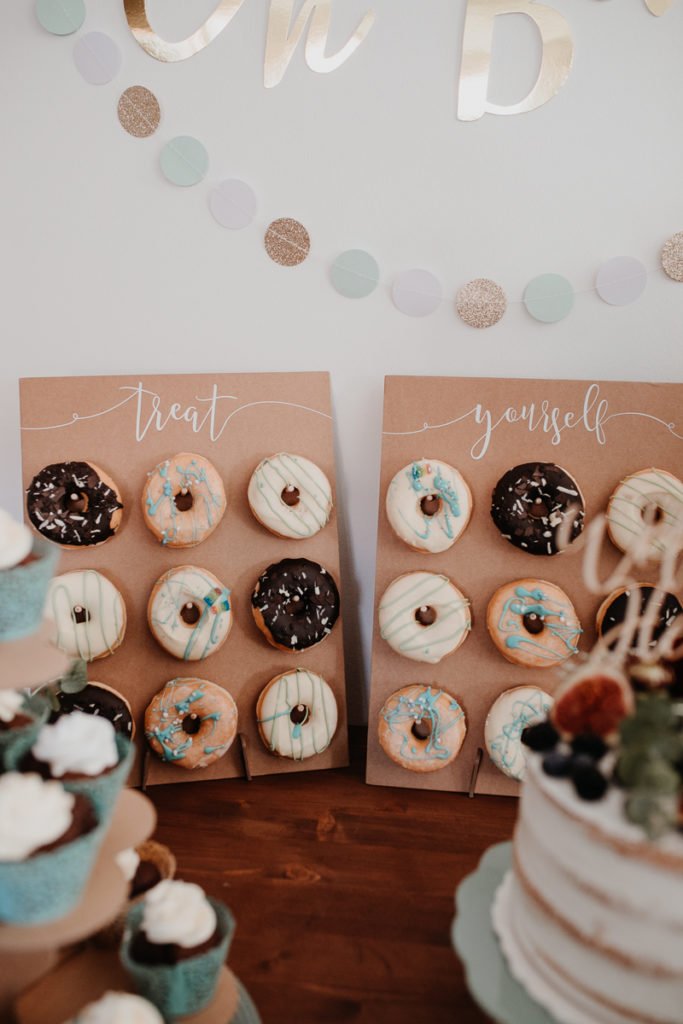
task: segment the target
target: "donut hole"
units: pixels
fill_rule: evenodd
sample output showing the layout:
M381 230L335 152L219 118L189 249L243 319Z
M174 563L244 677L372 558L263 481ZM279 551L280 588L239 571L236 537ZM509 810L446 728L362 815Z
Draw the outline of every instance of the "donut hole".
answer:
M87 512L89 503L87 493L75 488L66 491L64 499L64 506L66 513L71 514L76 513L83 514Z
M534 612L528 612L523 617L523 625L526 631L532 635L539 635L544 629L544 621L542 616Z
M189 735L195 735L200 731L202 723L201 717L195 713L190 713L185 716L182 721L182 728L185 733Z
M439 514L442 506L442 501L439 495L435 494L429 494L421 499L420 504L420 508L424 516L431 518Z
M181 512L185 512L192 509L194 502L193 496L190 490L186 488L182 488L174 497L174 502L177 510Z
M310 714L309 708L303 704L298 704L292 708L289 715L291 722L295 725L302 725L307 722Z
M664 509L655 496L647 500L642 509L642 517L646 525L658 525L668 518Z
M546 518L549 514L549 509L545 501L541 497L536 497L529 508L529 515L533 518Z
M181 621L187 626L192 627L198 622L202 614L201 608L194 602L190 601L183 605L179 613Z
M431 737L432 729L431 721L427 719L423 719L413 722L410 733L417 739L422 741L427 740Z
M295 507L300 502L300 492L298 488L293 485L286 485L281 492L281 499L286 506Z
M437 612L432 606L422 606L415 610L415 619L420 626L427 627L433 625L437 618Z
M72 621L76 624L83 624L89 622L91 618L91 616L87 608L80 605L77 605L72 608L71 613Z
M284 607L285 614L292 618L298 618L304 615L306 611L306 603L299 595L295 595L288 601Z

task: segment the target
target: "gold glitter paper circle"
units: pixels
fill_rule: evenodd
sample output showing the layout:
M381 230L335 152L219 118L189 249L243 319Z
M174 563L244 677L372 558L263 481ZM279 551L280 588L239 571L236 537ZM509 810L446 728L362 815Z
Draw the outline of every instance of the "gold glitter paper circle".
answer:
M281 218L272 222L267 229L264 239L265 248L270 258L281 266L293 267L303 262L309 254L310 248L310 237L304 226L299 222L290 218Z
M456 307L458 314L465 323L476 328L487 328L497 323L505 313L507 304L506 296L502 288L492 280L486 279L475 279L466 284L458 293L456 300Z
M154 94L144 86L133 86L126 89L121 95L118 105L118 117L121 125L130 135L140 138L145 138L153 134L159 126L161 115L160 106Z
M679 282L683 282L683 232L678 232L669 239L662 248L661 255L661 261L662 267L666 274L673 280Z

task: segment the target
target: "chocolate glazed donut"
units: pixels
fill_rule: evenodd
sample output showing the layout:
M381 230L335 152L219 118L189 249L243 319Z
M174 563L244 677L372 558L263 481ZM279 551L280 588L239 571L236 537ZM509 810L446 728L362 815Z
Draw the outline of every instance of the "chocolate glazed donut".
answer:
M98 467L86 462L65 462L45 466L33 479L27 490L26 504L28 516L33 526L47 539L64 546L80 547L101 544L113 536L120 524L123 506L113 482Z
M491 513L492 518L501 535L512 544L533 555L554 555L562 552L561 541L566 545L571 543L582 533L585 511L583 498L576 482L562 469L554 464L529 463L516 466L503 475L493 491Z
M331 575L319 564L304 558L283 560L268 567L259 577L252 595L252 611L258 626L273 646L290 651L301 651L320 643L331 631L339 615L340 600L337 587Z

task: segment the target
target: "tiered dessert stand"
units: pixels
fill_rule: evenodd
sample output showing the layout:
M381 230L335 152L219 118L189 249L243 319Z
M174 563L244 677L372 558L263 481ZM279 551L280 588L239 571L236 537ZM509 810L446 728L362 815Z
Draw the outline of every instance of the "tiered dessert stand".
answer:
M121 793L96 862L79 904L71 913L55 921L33 925L0 924L0 1024L61 1024L75 1017L80 1009L109 990L135 991L119 962L117 950L88 946L84 941L114 921L126 903L128 885L115 860L117 852L140 845L155 829L156 813L151 802L140 793L128 788ZM48 628L44 625L35 635L16 641L0 644L0 689L39 687L62 676L70 664L68 658L50 643ZM223 966L213 1002L200 1013L177 1019L180 1024L260 1024L260 1018L248 994L228 968Z

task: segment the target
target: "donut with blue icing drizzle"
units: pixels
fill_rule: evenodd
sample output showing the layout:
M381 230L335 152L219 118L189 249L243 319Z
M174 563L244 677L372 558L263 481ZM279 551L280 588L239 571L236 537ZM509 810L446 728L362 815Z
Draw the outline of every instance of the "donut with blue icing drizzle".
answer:
M266 685L259 697L256 710L256 717L261 739L268 750L278 756L300 761L322 753L330 744L337 728L338 712L336 699L330 686L322 677L306 669L298 668L276 676Z
M487 609L487 627L492 640L499 652L510 662L530 668L545 668L560 664L576 654L582 630L577 614L568 595L555 584L534 578L524 578L503 585L493 595Z
M396 473L388 487L386 498L386 512L390 525L398 537L410 547L421 552L438 553L450 548L467 527L472 511L472 497L470 489L460 472L442 460L424 458L412 462Z
M387 698L379 713L378 736L381 747L390 759L400 766L411 771L422 773L440 770L455 760L460 752L467 730L465 713L457 699L436 685L411 684L396 691Z
M149 598L147 614L150 631L160 645L174 657L188 661L203 660L220 649L227 639L232 627L233 619L230 592L217 577L205 569L190 565L185 565L167 571L155 583Z
M402 574L390 584L380 600L378 615L381 636L397 654L412 660L435 664L458 649L465 640L471 628L470 602L446 576L423 571Z
M651 536L646 554L651 561L660 561L667 547L667 534L673 528L683 526L683 482L668 471L655 468L650 468L633 473L621 481L610 497L606 517L608 533L615 546L625 553L631 552L640 541L646 527L650 526Z
M536 686L523 685L506 690L498 696L490 708L485 721L485 743L487 751L494 765L505 775L517 781L523 781L526 771L526 749L521 741L522 733L527 727L546 720L554 702L552 696Z
M164 762L189 770L204 768L224 756L234 741L237 731L238 714L235 702L227 690L207 680L190 677L171 680L155 695L145 711L145 736L151 750Z
M262 460L252 474L248 488L248 501L253 515L265 528L275 535L286 539L301 540L313 536L325 527L329 520L333 504L330 482L324 472L314 463L302 456L280 453Z
M217 471L208 459L193 453L180 453L160 463L149 473L142 495L142 507L145 524L160 543L170 548L184 548L197 545L207 538L216 528L224 515L226 507L226 497L223 483Z

